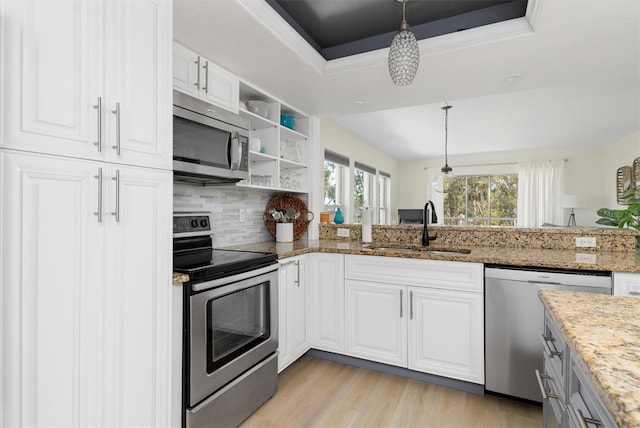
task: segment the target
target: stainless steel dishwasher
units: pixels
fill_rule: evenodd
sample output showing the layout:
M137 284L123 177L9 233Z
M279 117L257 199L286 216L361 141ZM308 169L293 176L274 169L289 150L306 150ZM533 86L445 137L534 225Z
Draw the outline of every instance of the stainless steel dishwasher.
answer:
M611 272L525 269L519 269L496 267L486 267L485 272L485 390L538 402L543 401L534 373L536 369L542 371L543 360L542 347L539 334L543 332L544 322L544 308L537 294L540 289L552 289L607 294L611 294L612 288Z

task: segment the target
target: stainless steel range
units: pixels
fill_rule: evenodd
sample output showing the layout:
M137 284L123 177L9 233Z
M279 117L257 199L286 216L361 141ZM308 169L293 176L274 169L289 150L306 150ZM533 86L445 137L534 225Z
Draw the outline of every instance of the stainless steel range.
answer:
M184 284L183 373L183 428L237 426L277 391L277 357L278 317L277 304L278 272L277 255L273 253L213 249L212 244L210 214L205 212L174 213L174 271L188 274L191 280Z

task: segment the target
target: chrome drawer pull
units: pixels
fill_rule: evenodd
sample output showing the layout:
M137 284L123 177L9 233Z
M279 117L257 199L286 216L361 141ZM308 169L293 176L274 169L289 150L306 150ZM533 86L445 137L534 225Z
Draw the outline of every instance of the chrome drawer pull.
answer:
M585 418L582 413L580 409L576 408L574 409L578 420L578 422L581 428L588 428L587 424L589 424L599 426L603 426L602 422L598 420L590 418Z
M540 336L543 346L545 352L549 357L550 358L554 358L552 357L557 356L561 357L563 356L563 352L557 351L552 351L548 345L548 341L554 341L556 340L552 337L545 336L541 333Z
M550 398L558 399L560 397L558 395L550 393L547 393L546 389L544 387L542 379L552 379L551 376L544 374L540 374L540 373L536 368L535 373L537 380L542 396L543 400L546 401Z
M98 175L93 177L98 180L98 211L93 213L98 217L98 223L102 223L103 208L102 204L103 194L103 183L102 185L103 177L103 172L102 167L98 168Z
M200 60L200 56L198 56L197 61L196 59L195 63L197 66L197 82L195 83L194 84L199 91L200 89L200 66L201 62Z
M97 147L98 152L102 152L102 97L98 97L97 101L97 105L94 106L95 109L97 109L98 119L97 123L98 127L97 131L98 135L97 142L94 143Z
M403 316L403 301L402 303L403 297L403 291L401 288L400 293L400 318L404 317Z
M111 147L116 150L116 153L119 157L121 153L121 120L120 103L116 101L116 106L115 110L112 110L112 113L116 115L116 142L115 146Z
M640 296L640 292L638 291L629 291L629 293L628 294L632 296Z
M111 179L115 181L115 211L111 213L115 218L115 222L120 222L120 171L116 169L116 175Z

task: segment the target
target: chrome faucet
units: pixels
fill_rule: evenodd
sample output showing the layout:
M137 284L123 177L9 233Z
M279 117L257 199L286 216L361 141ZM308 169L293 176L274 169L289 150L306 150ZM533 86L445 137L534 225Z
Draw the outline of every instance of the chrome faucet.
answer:
M428 231L428 218L429 204L431 208L431 223L434 224L438 221L433 202L430 200L424 205L423 218L423 229L422 242L422 246L428 246L430 241L437 239L437 234L434 234L434 236L429 236Z

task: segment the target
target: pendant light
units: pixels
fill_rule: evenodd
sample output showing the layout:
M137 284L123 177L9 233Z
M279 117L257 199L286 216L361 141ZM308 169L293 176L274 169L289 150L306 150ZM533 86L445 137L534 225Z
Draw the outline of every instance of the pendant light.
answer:
M449 191L446 187L444 182L445 178L451 179L454 175L452 172L452 168L448 164L448 112L453 106L446 105L440 109L445 110L445 165L441 168L440 173L435 180L432 185L435 190L440 193L446 193Z
M402 3L402 20L400 29L393 39L389 50L388 63L389 73L394 84L400 86L405 86L411 84L417 72L419 63L420 55L417 41L414 35L410 30L405 18L405 8L407 0L395 0Z

